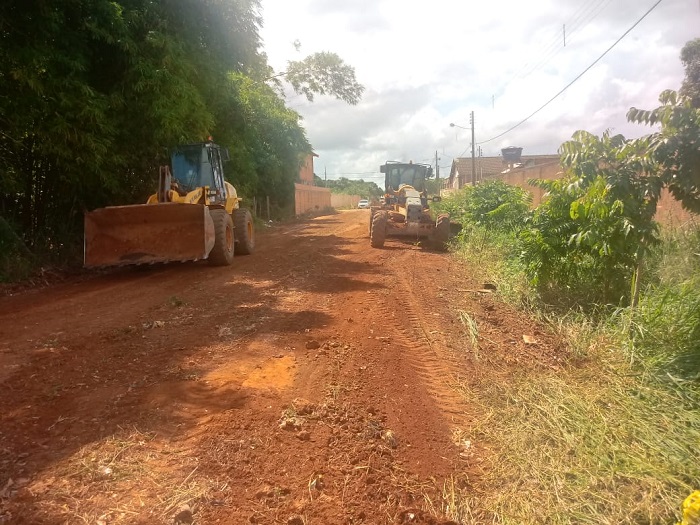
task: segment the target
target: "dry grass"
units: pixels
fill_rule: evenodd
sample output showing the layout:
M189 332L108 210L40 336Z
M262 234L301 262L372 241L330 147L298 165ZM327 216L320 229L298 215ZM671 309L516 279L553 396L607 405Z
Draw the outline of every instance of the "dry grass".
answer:
M466 330L468 335L472 351L476 360L479 358L479 331L478 326L474 318L464 311L459 311L459 318Z
M700 441L700 415L695 407L689 407L684 399L659 386L641 383L633 370L613 354L598 355L584 368L544 372L524 369L506 378L485 372L478 381L461 386L463 393L480 406L486 417L472 431L473 438L490 444L497 452L484 476L479 508L494 515L494 523L513 524L535 523L567 524L580 523L603 524L670 523L677 517L679 505L685 496L700 483L700 464L697 460L697 448ZM455 521L471 524L472 499L451 489L449 499Z
M45 512L66 523L107 523L115 525L131 523L137 518L146 519L151 523L171 523L173 515L184 505L195 507L210 491L226 489L215 482L197 476L197 460L185 450L173 449L168 443L158 440L154 434L141 432L136 429L128 429L98 442L85 446L72 456L58 463L27 488L40 498Z

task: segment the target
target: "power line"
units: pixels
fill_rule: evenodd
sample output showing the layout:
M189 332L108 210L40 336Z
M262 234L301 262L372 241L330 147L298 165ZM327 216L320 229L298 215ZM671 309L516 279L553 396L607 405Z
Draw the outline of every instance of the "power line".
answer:
M479 144L484 144L501 137L517 128L542 110L557 98L594 66L603 58L626 36L645 18L664 0L659 0L640 18L621 36L601 55L581 73L555 95L544 104L527 117L507 130L487 140L476 143Z
M535 62L528 61L507 81L503 87L495 91L495 93L501 93L514 81L519 78L526 78L547 63L565 47L563 35L558 28L549 44L541 46L542 52L529 55L541 57ZM605 0L589 0L580 6L573 16L573 21L568 25L578 26L580 27L583 16L593 6L595 2L601 2Z
M599 16L602 11L606 9L612 0L591 0L587 3L582 5L580 9L573 15L573 21L564 24L564 34L558 32L553 41L540 54L540 60L533 64L527 63L500 89L495 93L502 93L514 81L518 79L524 79L541 69L548 64L567 47L567 43L575 42L578 38L571 38L580 30L588 25Z

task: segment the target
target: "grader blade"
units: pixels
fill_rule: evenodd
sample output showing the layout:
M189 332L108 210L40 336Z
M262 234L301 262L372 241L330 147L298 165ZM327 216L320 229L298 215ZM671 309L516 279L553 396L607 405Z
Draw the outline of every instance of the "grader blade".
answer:
M85 214L84 263L86 267L97 267L118 266L195 260L207 258L214 245L215 238L213 222L207 206L196 204L172 203L151 204L108 207L95 210Z

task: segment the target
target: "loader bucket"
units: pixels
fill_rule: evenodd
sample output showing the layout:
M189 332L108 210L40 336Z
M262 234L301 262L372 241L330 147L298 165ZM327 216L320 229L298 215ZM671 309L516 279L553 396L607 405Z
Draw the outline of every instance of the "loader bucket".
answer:
M196 260L207 258L214 245L215 238L213 222L207 206L196 204L172 203L119 206L98 209L85 214L84 263L86 267L100 267Z

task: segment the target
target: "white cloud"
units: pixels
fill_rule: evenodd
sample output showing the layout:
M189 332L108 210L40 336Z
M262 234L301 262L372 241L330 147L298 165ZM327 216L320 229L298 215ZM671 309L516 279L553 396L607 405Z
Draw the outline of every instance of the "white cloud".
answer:
M358 79L368 89L359 105L353 107L327 97L318 97L314 104L292 94L287 102L303 115L306 132L318 155L315 171L334 177L340 174L379 181L378 166L388 159L429 162L439 150L442 165L449 164L452 156L470 153L470 132L449 127L450 121L468 127L470 110L475 112L476 142L484 141L510 128L540 107L590 65L654 4L654 0L540 0L536 3L513 0L459 3L449 0L416 3L397 0L262 0L264 45L272 67L281 72L287 62L321 50L334 51L355 68ZM608 129L634 137L650 131L626 122L625 115L630 107L654 108L661 90L679 88L684 74L678 55L686 41L700 36L700 7L697 0L665 0L593 68L552 103L521 126L502 137L482 145L485 155L497 155L501 147L516 145L524 148L524 153L552 153L579 128L599 134ZM298 39L302 44L301 53L296 52L292 43ZM567 34L566 48L563 44L563 24Z

